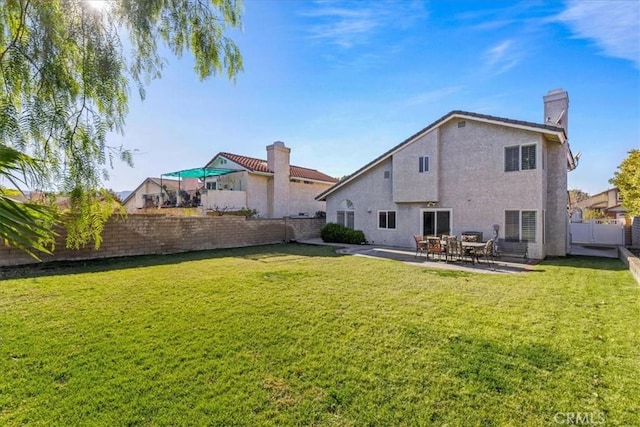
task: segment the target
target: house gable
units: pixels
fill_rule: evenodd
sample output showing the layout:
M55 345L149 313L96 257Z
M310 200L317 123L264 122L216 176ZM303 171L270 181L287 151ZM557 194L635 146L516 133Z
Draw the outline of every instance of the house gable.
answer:
M417 138L414 142L403 147L392 155L393 185L393 201L397 203L434 201L439 200L439 188L440 162L439 157L440 149L439 138L440 128L436 127Z
M408 138L358 170L346 178L316 197L317 200L326 200L327 196L339 188L381 162L393 156L410 145L422 140L425 135L432 132L441 126L451 121L466 120L483 122L509 128L531 131L544 135L546 139L562 144L566 142L566 136L564 131L561 127L534 123L463 111L458 110L454 110Z

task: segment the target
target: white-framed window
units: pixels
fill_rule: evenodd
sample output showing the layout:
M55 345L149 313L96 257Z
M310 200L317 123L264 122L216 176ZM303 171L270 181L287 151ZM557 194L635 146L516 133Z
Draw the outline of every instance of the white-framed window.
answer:
M532 144L528 145L505 147L505 172L519 171L522 170L535 170L537 167L537 157L536 144Z
M378 211L378 229L396 229L396 211Z
M336 217L337 223L351 229L355 228L354 224L355 222L355 209L353 204L349 199L344 199L339 203L337 212L336 213Z
M419 157L419 173L422 173L429 172L429 156L423 156Z
M537 211L533 210L505 210L505 240L510 241L517 241L536 242L537 215Z
M206 189L209 190L216 190L217 188L217 182L213 181L210 181L206 182Z

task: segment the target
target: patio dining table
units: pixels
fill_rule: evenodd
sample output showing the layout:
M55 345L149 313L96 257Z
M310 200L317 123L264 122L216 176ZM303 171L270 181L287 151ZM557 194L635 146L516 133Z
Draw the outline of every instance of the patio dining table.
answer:
M478 249L483 249L486 245L486 243L480 242L474 242L462 241L462 245L465 250L470 250L471 258L474 264L479 261L478 260L477 254L474 252Z

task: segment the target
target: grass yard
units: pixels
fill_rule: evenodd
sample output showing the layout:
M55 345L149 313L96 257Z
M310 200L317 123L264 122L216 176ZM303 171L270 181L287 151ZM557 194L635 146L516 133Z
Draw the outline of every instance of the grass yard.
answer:
M572 258L542 262L532 272L515 275L490 275L426 269L388 260L334 255L332 248L295 245L276 246L108 261L32 274L25 278L0 280L0 425L328 425L333 426L388 425L513 426L567 425L571 419L596 424L629 426L640 425L640 288L619 260Z

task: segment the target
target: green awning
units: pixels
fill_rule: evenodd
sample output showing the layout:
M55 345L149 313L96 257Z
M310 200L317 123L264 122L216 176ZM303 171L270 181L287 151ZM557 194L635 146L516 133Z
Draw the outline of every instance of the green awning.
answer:
M193 168L169 173L165 173L160 176L184 178L203 178L215 176L219 176L229 174L234 172L238 172L239 170L228 169L212 168Z

